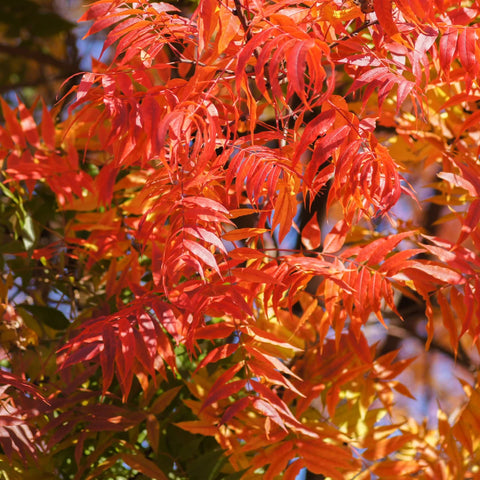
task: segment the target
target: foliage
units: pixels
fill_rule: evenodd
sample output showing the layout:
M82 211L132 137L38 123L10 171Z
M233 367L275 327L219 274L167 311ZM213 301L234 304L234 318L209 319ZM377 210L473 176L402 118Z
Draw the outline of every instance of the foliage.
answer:
M3 162L0 207L3 274L0 286L2 365L1 377L0 464L7 478L124 479L294 479L302 469L331 479L476 478L480 461L480 391L475 379L462 382L466 401L454 416L440 409L434 426L401 416L401 397L414 397L399 377L413 368L413 360L389 344L398 329L474 370L480 331L480 212L478 15L479 1L374 1L325 0L297 3L280 1L201 0L192 15L171 4L101 0L92 3L82 19L91 21L90 35L107 29L105 49L109 61L96 61L73 90L77 96L64 116L62 101L51 109L41 102L13 107L3 101L0 149ZM386 342L377 344L368 332L384 330Z

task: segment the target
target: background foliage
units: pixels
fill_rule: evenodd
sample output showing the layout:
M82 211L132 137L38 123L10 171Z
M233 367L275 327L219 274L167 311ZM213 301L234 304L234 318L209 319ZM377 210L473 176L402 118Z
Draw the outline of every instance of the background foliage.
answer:
M1 241L0 322L1 363L0 470L5 478L120 479L295 479L300 472L309 478L355 479L412 477L428 479L475 478L479 475L478 337L480 332L479 223L480 215L478 1L318 1L314 2L202 0L197 5L101 0L84 9L91 36L104 35L104 56L82 75L73 25L60 16L59 3L26 0L1 5L0 60L3 122L0 131L2 178L0 202Z

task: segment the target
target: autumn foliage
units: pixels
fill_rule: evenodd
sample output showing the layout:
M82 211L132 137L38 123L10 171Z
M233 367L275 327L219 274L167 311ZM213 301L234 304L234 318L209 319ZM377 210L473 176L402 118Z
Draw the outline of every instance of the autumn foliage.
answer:
M444 0L349 1L202 0L191 10L164 3L100 0L90 4L82 20L91 21L90 34L105 33L104 56L80 77L72 93L53 106L2 103L3 123L0 132L3 183L1 193L3 275L0 290L2 361L1 379L0 466L10 478L114 479L121 478L186 479L295 479L302 470L331 479L466 479L480 476L480 388L475 375L461 381L466 395L453 416L440 405L435 423L426 424L398 409L398 401L413 394L402 380L415 361L384 341L398 329L422 341L426 350L443 352L448 369L457 361L475 371L480 331L480 102L480 2Z

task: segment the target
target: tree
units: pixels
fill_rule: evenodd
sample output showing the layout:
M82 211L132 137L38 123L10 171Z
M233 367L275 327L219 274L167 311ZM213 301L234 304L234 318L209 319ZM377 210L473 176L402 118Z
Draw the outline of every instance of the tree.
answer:
M311 478L353 479L414 477L427 479L476 478L480 459L480 391L476 377L480 323L480 214L478 14L479 1L360 1L322 0L313 2L202 0L191 14L170 4L100 0L90 5L82 20L91 21L90 35L107 29L104 49L110 52L108 63L97 60L66 99L51 108L41 101L12 107L2 100L3 124L0 133L3 182L1 186L2 264L0 337L2 346L0 441L0 464L6 478L125 479L295 479L301 471ZM418 340L447 369L463 365L463 403L454 413L440 406L435 423L422 423L402 405L402 398L413 398L415 363L403 351L407 338Z
M24 101L33 99L40 95L51 103L61 92L66 93L70 87L66 83L64 91L61 86L63 81L68 77L80 71L79 65L80 61L76 45L76 39L74 30L75 24L66 20L61 14L62 4L49 0L19 0L15 2L3 2L0 6L0 93L8 97L9 93L13 90L23 95ZM70 7L74 6L71 1Z

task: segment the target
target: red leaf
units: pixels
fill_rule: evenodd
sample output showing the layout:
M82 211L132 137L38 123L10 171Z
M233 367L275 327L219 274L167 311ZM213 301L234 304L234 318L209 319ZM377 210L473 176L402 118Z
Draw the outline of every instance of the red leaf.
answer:
M479 68L478 63L476 56L476 44L477 46L476 37L476 27L465 27L460 30L458 38L458 53L463 66L467 72L473 75L477 73Z
M403 269L403 273L409 276L414 281L417 279L431 286L432 290L435 289L435 283L432 283L432 278L443 284L451 284L456 285L463 284L464 282L463 276L454 270L431 262L417 260L415 267L411 267Z
M373 0L374 7L377 18L380 24L385 32L388 36L392 37L398 33L398 29L393 19L392 4L392 0Z
M277 371L275 370L273 365L268 362L257 356L253 358L248 361L248 367L256 377L263 378L273 385L281 385L287 389L293 391L297 395L301 397L305 397L291 382Z
M42 109L41 136L42 140L49 149L53 151L56 145L55 142L55 126L51 115L46 106L43 102Z
M92 73L85 73L82 77L82 79L77 89L77 96L75 104L76 105L85 97L92 87L96 80L96 74Z
M197 368L196 371L211 363L219 361L234 354L238 348L238 344L233 344L231 343L217 347L211 351L209 353L200 363Z
M302 425L293 415L285 403L277 395L264 385L252 379L249 383L254 391L269 405L269 409L274 408L281 418L284 423L296 431L312 438L316 438L318 435Z
M224 322L221 322L213 324L207 325L203 327L197 328L195 332L195 337L199 339L209 339L209 340L222 338L226 338L234 332L236 328L234 325L231 325Z
M39 137L36 123L31 112L29 111L23 103L19 103L18 109L20 114L21 126L27 140L31 145L38 147L40 146L39 141Z
M10 137L14 144L15 144L22 148L26 148L25 136L19 123L14 112L6 102L0 96L0 101L1 107L9 137Z
M221 399L237 394L247 383L248 379L242 379L240 380L236 380L226 384L221 385L216 388L211 390L209 394L202 404L202 410Z
M379 264L383 261L388 253L392 252L397 245L403 240L412 236L415 232L408 231L375 240L362 247L358 248L350 249L342 253L343 257L348 256L358 250L356 261L360 263L368 260L368 264L373 266Z
M342 247L345 241L349 228L347 222L344 220L339 220L336 224L328 234L326 235L323 248L323 253L334 253L339 251Z
M238 412L246 409L252 402L254 398L247 396L235 401L233 404L226 409L221 418L221 424L227 424Z
M283 283L271 275L261 270L256 269L252 268L236 268L234 272L234 277L238 278L241 281L246 281L252 283L263 283L268 285L271 284L281 285Z
M314 142L317 138L326 134L335 121L335 111L332 108L319 114L311 121L306 126L299 143L296 149L293 163L294 165L299 161L302 154L307 150L308 146Z
M192 254L204 262L204 263L212 268L220 275L220 271L218 265L214 256L211 252L201 245L193 241L184 238L183 243L184 247L189 250Z
M287 431L285 423L275 407L267 401L258 398L253 401L253 405L258 411L272 420L284 430Z
M448 80L450 72L450 67L456 51L457 46L458 34L458 30L454 27L448 26L444 34L441 36L439 44L439 53L441 70L446 73L445 74Z
M301 240L304 246L309 250L313 250L319 247L321 243L321 232L318 223L317 215L315 213L305 226L302 231Z
M466 216L462 224L461 231L460 235L457 241L458 244L462 243L473 231L479 227L480 223L480 199L475 199L470 205Z
M106 322L103 328L102 336L103 340L103 349L100 354L100 360L102 368L103 380L102 389L102 393L105 394L111 384L113 378L116 347L117 338L115 330L109 322Z
M222 253L227 253L224 245L218 236L212 232L201 227L195 226L197 227L184 227L183 232L192 236L195 238L203 240L213 245L219 249Z
M145 475L149 478L153 480L168 480L168 478L159 468L155 463L145 457L141 454L134 454L122 452L121 457L122 462L126 464Z

